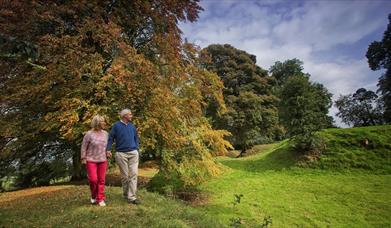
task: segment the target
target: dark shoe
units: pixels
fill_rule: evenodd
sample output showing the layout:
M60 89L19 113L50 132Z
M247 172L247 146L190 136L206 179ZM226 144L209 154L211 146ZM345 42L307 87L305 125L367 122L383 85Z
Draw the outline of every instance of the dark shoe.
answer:
M137 199L133 200L128 200L128 203L131 204L137 205L141 204L141 201Z

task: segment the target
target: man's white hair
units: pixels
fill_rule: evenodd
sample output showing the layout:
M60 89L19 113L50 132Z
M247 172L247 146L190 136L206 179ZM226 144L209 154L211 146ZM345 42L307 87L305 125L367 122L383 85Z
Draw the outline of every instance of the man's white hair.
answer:
M120 115L120 117L122 117L129 113L131 113L131 110L129 109L124 109L119 113Z

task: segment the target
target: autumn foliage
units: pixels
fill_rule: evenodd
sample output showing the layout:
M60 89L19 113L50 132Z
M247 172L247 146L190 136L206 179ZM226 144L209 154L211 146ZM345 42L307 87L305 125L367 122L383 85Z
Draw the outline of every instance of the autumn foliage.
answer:
M213 155L222 154L231 146L224 138L229 132L222 130L214 130L205 116L205 110L210 99L217 103L219 113L224 113L225 107L222 92L223 85L216 74L203 70L199 66L199 50L192 45L181 41L178 21L195 21L201 8L196 0L106 1L8 1L2 0L0 12L0 72L2 93L0 97L1 123L0 144L1 148L0 177L11 175L19 176L19 185L47 184L52 179L71 174L75 178L82 177L82 169L79 160L79 147L84 133L88 130L91 117L97 113L106 115L112 123L118 119L117 112L128 106L133 110L135 123L141 136L142 150L152 153L160 160L162 175L174 175L185 185L194 185L219 171L212 158Z

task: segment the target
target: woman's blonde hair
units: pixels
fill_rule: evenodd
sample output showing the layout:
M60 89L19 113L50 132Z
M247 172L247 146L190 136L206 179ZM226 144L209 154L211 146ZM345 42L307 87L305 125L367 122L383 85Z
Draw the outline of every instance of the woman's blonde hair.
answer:
M92 120L91 123L91 128L96 129L94 130L98 130L102 129L101 126L101 124L99 124L103 121L106 122L106 120L104 116L99 115L95 115Z

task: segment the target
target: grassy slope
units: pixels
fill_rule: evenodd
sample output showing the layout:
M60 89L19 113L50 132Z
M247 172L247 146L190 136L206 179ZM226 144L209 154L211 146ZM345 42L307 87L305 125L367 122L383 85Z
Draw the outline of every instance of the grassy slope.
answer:
M290 227L294 226L315 227L391 227L391 176L389 170L390 164L389 155L390 135L390 126L350 129L333 129L327 130L322 133L328 140L327 153L321 158L321 162L311 165L311 167L324 169L314 169L298 168L296 156L287 150L287 142L271 145L267 148L263 147L257 155L239 159L227 158L220 158L221 162L232 169L229 173L214 180L203 186L204 191L209 191L212 197L208 205L203 206L203 210L225 224L229 223L230 218L241 217L245 226L252 227L260 224L265 216L271 215L275 227ZM234 210L232 204L234 194L244 194L242 201ZM376 145L371 147L360 147L362 138L368 138L371 143ZM345 172L336 172L342 168L345 168ZM352 147L351 151L345 147ZM363 166L367 162L370 166Z
M228 174L209 183L203 188L210 192L212 197L209 203L202 207L208 214L214 216L223 223L227 223L231 217L241 217L250 228L262 222L264 216L272 216L274 227L290 227L295 226L314 227L374 227L390 227L391 223L389 219L391 215L391 175L348 174L307 171L309 170L283 171L269 171L258 173L250 173L245 171L235 170ZM242 201L233 212L231 203L235 194L244 194Z
M343 129L328 129L321 132L320 134L325 140L327 145L326 150L318 162L311 164L311 167L327 169L362 169L369 170L376 173L391 174L391 125L387 125L383 126L379 126ZM368 145L364 145L364 140L368 140Z

